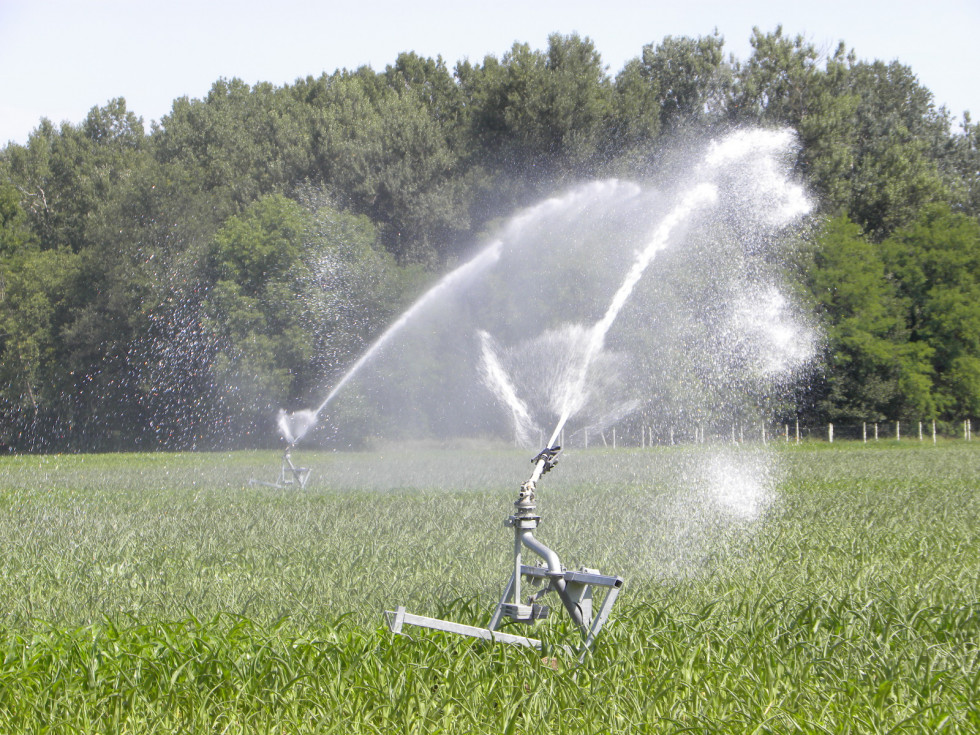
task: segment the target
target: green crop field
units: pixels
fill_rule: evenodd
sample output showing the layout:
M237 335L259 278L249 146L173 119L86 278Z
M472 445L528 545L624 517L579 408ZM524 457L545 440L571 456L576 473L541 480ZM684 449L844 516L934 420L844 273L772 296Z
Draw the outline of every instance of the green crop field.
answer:
M559 612L533 630L545 651L497 645L417 628L398 638L383 627L382 612L401 604L413 612L484 625L508 577L513 534L502 525L531 466L526 454L510 450L406 448L342 454L297 451L297 460L314 468L307 490L248 485L249 478L275 479L279 456L273 453L20 456L0 458L0 732L75 733L630 733L976 733L980 724L980 445L960 441L939 444L809 445L760 448L698 447L572 452L537 487L542 524L535 535L558 552L568 567L588 566L626 578L626 585L590 656L581 665L559 646L575 639Z

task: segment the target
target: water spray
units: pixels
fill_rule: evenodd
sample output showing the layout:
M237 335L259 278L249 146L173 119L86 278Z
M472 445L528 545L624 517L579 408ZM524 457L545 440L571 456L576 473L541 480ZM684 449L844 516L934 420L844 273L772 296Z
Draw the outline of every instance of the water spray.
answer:
M714 184L704 183L691 187L656 228L644 247L638 253L602 317L590 329L583 354L563 385L559 420L547 445L532 461L535 466L530 478L521 485L514 512L505 523L514 529L513 573L486 629L407 613L402 605L386 613L389 628L399 634L406 624L436 629L479 638L541 648L541 641L524 636L498 633L496 629L505 615L515 622L532 624L549 616L550 608L539 603L543 596L553 591L583 637L578 651L583 658L607 619L623 583L622 577L604 575L587 567L574 572L562 566L558 554L533 536L542 518L537 513L535 492L538 481L556 465L561 448L557 442L566 423L584 404L590 367L603 349L607 334L649 265L670 242L673 235L696 211L717 202L718 192ZM499 393L503 394L518 418L509 383L500 376L494 361L488 360L489 338L481 334L485 367ZM544 566L523 565L522 548L528 548L544 561ZM521 595L523 578L533 585L547 582L546 586L523 599ZM593 588L604 588L607 594L596 610L593 605Z
M407 624L488 640L541 648L541 641L522 634L497 630L505 618L529 627L551 616L545 597L553 592L582 637L577 650L584 657L607 620L624 580L592 569L566 570L557 553L534 536L541 521L535 495L540 479L557 464L566 422L582 412L594 394L601 365L608 357L606 338L651 263L701 217L719 217L720 231L736 233L751 227L771 233L805 214L811 207L801 188L786 179L780 159L791 153L795 141L791 131L738 131L712 143L702 160L694 166L688 184L669 200L640 197L641 189L610 183L578 189L564 197L548 200L514 218L501 236L426 292L364 352L315 410L307 411L309 424L280 421L280 430L288 444L279 483L296 476L289 452L343 387L386 347L407 324L419 319L429 306L462 291L488 270L503 276L489 284L507 281L507 269L521 264L512 248L552 217L566 220L598 200L636 198L631 208L656 204L650 211L658 220L634 250L634 228L623 229L622 244L633 250L633 257L599 320L586 326L577 323L563 327L575 339L565 339L567 359L531 360L530 380L515 380L498 358L491 326L485 319L473 324L479 345L479 375L496 398L510 410L516 440L525 443L538 427L532 414L536 407L521 398L521 389L541 385L543 365L561 367L548 376L547 409L559 419L550 439L533 459L534 471L521 486L505 525L513 530L513 556L509 579L485 628L407 613L404 605L385 613L390 630L399 635ZM781 356L754 366L761 376L780 375L803 358L788 349L794 345L793 330L779 332L780 296L775 289L764 301L772 307L760 317L755 302L747 315L735 308L731 315L736 334L751 337L751 345L770 345ZM740 352L729 346L729 365L739 365ZM536 565L524 564L525 549L540 559ZM553 312L556 308L545 289L540 300ZM549 311L547 335L556 334ZM591 242L571 232L572 242ZM733 274L733 290L743 282ZM737 250L743 260L756 256ZM661 211L660 201L673 206ZM645 213L641 223L652 223Z

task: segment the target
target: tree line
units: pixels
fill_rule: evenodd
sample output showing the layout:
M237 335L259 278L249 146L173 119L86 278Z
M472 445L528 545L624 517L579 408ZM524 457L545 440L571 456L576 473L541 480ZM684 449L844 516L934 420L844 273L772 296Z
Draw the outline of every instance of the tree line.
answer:
M952 419L980 413L980 127L965 113L960 127L902 63L860 60L842 44L829 54L779 29L753 32L748 60L726 57L722 36L670 37L649 45L613 75L588 37L553 34L542 51L517 42L504 55L455 65L405 52L383 70L341 70L282 86L218 79L204 99L179 98L149 131L122 98L94 108L80 124L41 121L24 145L10 143L0 151L0 444L18 449L191 448L262 443L271 411L310 394L349 363L435 273L443 271L508 212L583 177L666 175L672 148L740 125L793 126L801 143L795 166L819 203L819 222L793 268L827 335L823 367L798 400L806 420Z

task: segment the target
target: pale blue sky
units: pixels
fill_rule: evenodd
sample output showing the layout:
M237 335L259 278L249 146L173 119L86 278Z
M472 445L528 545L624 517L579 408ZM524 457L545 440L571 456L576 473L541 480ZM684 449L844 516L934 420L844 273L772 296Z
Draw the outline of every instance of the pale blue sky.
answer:
M23 143L42 117L80 123L89 109L121 95L146 125L168 113L175 97L202 98L219 77L238 77L250 84L265 80L281 86L303 77L367 64L380 71L402 51L412 50L424 56L442 55L450 66L465 57L476 63L489 53L500 57L517 40L542 50L551 31L591 37L613 76L648 43L657 43L666 35L706 35L717 27L725 39L728 52L747 59L752 26L768 31L782 23L785 33L803 35L820 49L832 51L841 39L863 59L896 60L910 66L925 86L958 117L965 108L980 118L980 84L977 80L980 0L894 0L824 0L803 4L785 0L630 1L600 0L499 0L475 3L456 0L304 2L297 0L172 0L152 3L135 0L0 0L0 147L8 140Z

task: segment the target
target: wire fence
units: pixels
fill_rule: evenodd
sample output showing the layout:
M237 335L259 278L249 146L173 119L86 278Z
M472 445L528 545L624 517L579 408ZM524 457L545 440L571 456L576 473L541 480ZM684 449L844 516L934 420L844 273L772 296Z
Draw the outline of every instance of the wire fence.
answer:
M892 421L818 424L794 422L733 423L728 426L706 425L694 423L672 426L614 426L600 431L583 429L567 434L563 432L559 442L562 447L588 448L641 448L670 445L724 442L734 444L756 443L855 442L872 444L878 442L904 442L935 443L953 440L972 441L973 419L968 418L961 421Z

